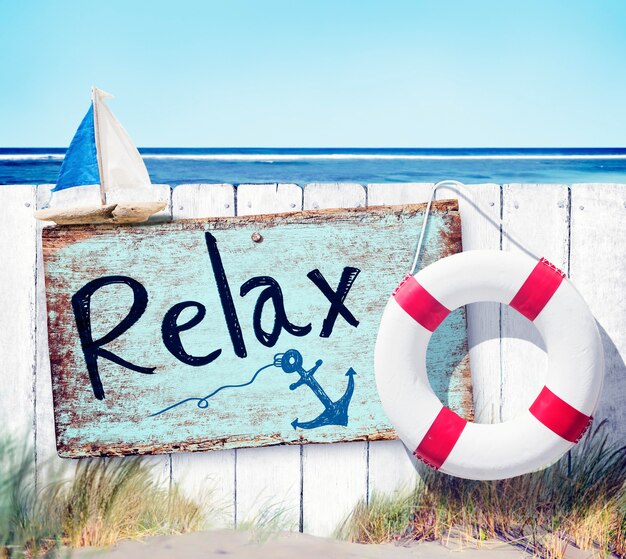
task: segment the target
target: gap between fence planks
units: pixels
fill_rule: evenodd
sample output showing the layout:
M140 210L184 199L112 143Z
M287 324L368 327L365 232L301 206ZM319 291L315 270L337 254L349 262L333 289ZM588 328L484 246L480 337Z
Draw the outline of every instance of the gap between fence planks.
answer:
M521 233L530 248L541 253L568 272L590 306L599 323L607 367L603 398L597 417L609 417L614 438L623 442L626 437L626 330L626 296L622 287L626 273L626 185L583 184L579 185L471 185L471 191L486 211L504 218L503 234L460 196L464 249L482 248L516 250L506 235L509 226ZM290 527L328 536L358 499L365 499L375 491L392 491L400 480L411 482L416 479L409 455L398 441L387 441L213 452L150 458L157 463L160 476L180 483L185 491L197 499L214 487L213 500L221 511L220 522L225 526L239 525L258 516L268 505L288 510ZM0 410L0 418L8 432L31 428L29 439L35 443L38 477L42 479L46 464L68 463L56 458L45 324L45 298L42 290L40 253L36 251L40 231L29 215L49 202L49 185L0 187L0 201L6 214L0 244L5 261L1 277L0 308L11 326L3 329L0 350L8 382L3 383L4 406ZM545 354L531 342L537 341L532 331L504 307L496 304L479 304L468 307L469 339L477 418L485 422L496 421L522 406L545 375ZM173 218L233 215L236 206L238 215L300 210L303 202L307 209L424 202L432 184L377 185L319 184L300 188L294 185L239 185L236 196L232 185L183 185L171 192ZM76 203L90 204L92 189L69 189L69 194ZM437 198L456 197L457 192L441 188ZM160 185L161 195L170 196L169 187Z

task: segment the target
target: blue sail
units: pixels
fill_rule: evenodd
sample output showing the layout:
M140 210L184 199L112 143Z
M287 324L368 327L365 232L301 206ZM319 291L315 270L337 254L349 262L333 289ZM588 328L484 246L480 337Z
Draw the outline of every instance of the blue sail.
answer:
M65 155L56 184L52 192L77 186L88 185L100 185L100 177L96 149L93 108L92 104L77 130Z

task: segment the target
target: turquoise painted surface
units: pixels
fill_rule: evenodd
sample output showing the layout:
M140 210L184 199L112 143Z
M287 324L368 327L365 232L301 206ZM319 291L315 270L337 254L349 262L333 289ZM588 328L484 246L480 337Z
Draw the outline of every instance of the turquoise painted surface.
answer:
M160 452L300 442L321 442L395 437L377 396L373 367L373 350L380 318L388 297L410 267L422 221L421 212L359 212L315 219L233 220L163 224L114 228L57 228L43 235L49 322L49 332L58 448L64 456ZM94 398L69 298L91 280L110 275L129 276L141 283L149 293L146 311L130 329L104 347L137 366L156 367L154 374L139 374L100 356L97 363L106 397L102 401ZM428 350L429 378L443 402L467 416L472 414L464 309L454 311L434 335ZM240 285L255 276L272 276L280 285L289 322L299 326L311 325L311 332L301 338L282 331L274 347L264 347L253 332L253 311L263 287L240 297ZM246 384L261 367L274 364L276 354L292 349L300 352L306 370L323 361L313 376L331 402L339 400L353 378L354 387L347 411L347 425L323 425L309 429L293 428L293 421L312 421L325 411L324 401L307 383L290 390L300 376L273 365L261 371L249 386L219 389L226 385ZM221 348L221 354L212 362L199 368L181 363L163 345L161 326L166 311L181 301L198 301L208 312L198 325L180 334L186 352L199 357ZM127 315L134 297L129 286L118 284L101 288L91 297L91 318L95 340L107 333ZM354 328L339 314L330 337L319 337L330 303L306 274L317 268L334 290L346 266L361 270L343 303L360 323ZM205 241L205 230L215 237L241 326L248 356L238 358L233 349ZM436 211L429 220L423 266L460 247L454 245L459 216ZM273 306L266 303L261 323L267 332L273 328ZM187 308L178 319L179 325L191 319L196 310ZM251 242L253 232L263 235L263 243ZM188 398L196 398L156 415L160 411ZM216 391L203 408L197 402ZM351 369L357 374L351 377L345 374Z

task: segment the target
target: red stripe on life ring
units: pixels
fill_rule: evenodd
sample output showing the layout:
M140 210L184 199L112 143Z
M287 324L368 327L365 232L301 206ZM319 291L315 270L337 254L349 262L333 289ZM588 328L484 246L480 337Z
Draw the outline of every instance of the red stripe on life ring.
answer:
M467 421L451 410L444 406L439 413L414 452L415 456L422 461L435 469L439 469L445 461L454 447L466 425Z
M513 308L532 321L537 317L554 294L565 276L565 274L545 259L542 257L509 304Z
M562 438L574 443L578 442L587 429L593 418L584 414L560 398L545 386L540 393L529 409L530 413L547 427Z
M394 298L404 311L408 314L423 327L432 332L442 323L451 311L444 306L423 287L418 283L412 275L408 275L393 293Z

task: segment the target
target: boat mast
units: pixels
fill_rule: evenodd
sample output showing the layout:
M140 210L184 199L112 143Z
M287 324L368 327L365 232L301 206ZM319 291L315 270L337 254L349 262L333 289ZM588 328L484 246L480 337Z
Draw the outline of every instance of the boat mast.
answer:
M102 167L99 124L98 113L98 98L95 86L92 86L92 100L94 120L94 130L96 150L98 168L100 179L100 192L101 204L104 206L106 202L104 178Z

